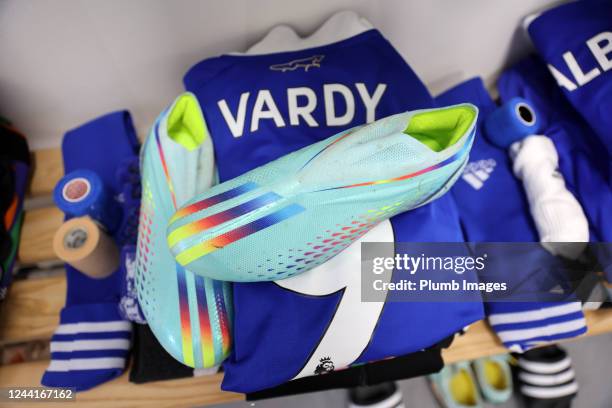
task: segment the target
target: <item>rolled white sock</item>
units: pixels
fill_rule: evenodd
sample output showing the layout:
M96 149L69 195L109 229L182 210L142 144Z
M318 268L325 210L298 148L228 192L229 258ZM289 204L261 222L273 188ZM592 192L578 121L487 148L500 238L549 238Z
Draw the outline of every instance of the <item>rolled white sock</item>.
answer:
M509 150L510 155L513 161L513 172L522 182L529 202L531 213L536 225L542 244L550 253L572 259L577 259L584 250L589 239L589 232L588 221L581 206L571 192L567 190L563 176L558 172L558 155L554 144L547 136L539 135L533 135L512 144Z

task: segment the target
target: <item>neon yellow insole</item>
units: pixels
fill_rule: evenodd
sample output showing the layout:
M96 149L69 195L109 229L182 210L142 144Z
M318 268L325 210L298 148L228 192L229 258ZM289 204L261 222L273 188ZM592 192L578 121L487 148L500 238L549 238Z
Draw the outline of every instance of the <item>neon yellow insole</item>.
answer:
M206 126L196 98L190 94L184 94L179 97L168 116L167 129L169 137L190 151L198 148L206 136Z
M474 406L477 404L476 389L475 385L470 375L463 369L461 369L451 377L450 384L450 390L453 400L463 405L470 406Z
M484 361L484 374L487 382L494 388L498 390L502 390L507 389L506 378L502 369L498 363L493 361Z
M439 152L451 146L461 138L469 128L476 116L476 111L472 108L468 106L459 106L455 107L420 113L412 117L404 133L418 140L434 151Z

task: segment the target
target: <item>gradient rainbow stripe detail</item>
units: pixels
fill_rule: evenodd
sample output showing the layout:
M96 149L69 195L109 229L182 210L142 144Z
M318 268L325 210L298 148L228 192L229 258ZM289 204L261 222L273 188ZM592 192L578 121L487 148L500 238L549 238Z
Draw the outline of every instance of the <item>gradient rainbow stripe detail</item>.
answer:
M227 308L225 304L224 290L222 282L208 279L194 274L195 282L196 296L198 307L198 312L200 316L209 316L209 312L208 299L213 299L215 309L211 311L216 315L212 318L218 320L220 331L214 332L209 319L199 319L199 325L200 341L202 345L202 361L205 366L211 366L223 360L230 353L230 332L229 334L230 323L228 320ZM205 352L210 349L214 352Z
M181 336L182 348L184 363L190 366L194 366L193 339L191 329L191 322L189 309L186 276L184 268L177 263L176 268L178 285L179 301L179 310L180 316Z
M257 183L253 182L248 182L246 183L214 196L206 198L197 202L184 207L178 210L169 221L169 225L181 218L205 209L246 193L259 187Z
M339 189L359 187L366 186L383 184L405 180L416 177L440 168L452 163L460 159L468 153L472 143L475 133L475 128L470 135L469 138L460 149L453 155L439 163L417 171L415 172L389 179L379 180L372 181L354 184L323 189L316 191L327 191Z
M301 170L303 169L317 157L323 153L325 151L334 145L350 135L355 131L350 129L347 133L339 137L334 141L322 149L307 161L300 169Z
M292 204L275 212L211 239L193 246L185 250L177 255L176 259L180 264L184 266L204 256L239 240L249 236L292 217L304 211L303 207L297 204Z
M200 340L202 347L202 359L204 366L209 367L214 365L217 354L214 349L213 335L209 319L204 317L209 317L209 312L206 293L205 282L204 278L196 275L195 280L196 296L199 319L199 324ZM206 351L210 350L215 351L214 354Z
M191 223L182 226L172 231L168 236L168 245L172 248L181 241L190 237L202 231L216 226L280 200L282 197L273 192L269 192L251 200L221 212L195 221Z
M225 299L224 288L222 282L215 280L212 281L215 297L215 301L219 314L219 326L221 331L222 349L222 356L224 357L228 355L230 351L230 331L231 323L228 318L230 315L227 310L227 306L225 303Z

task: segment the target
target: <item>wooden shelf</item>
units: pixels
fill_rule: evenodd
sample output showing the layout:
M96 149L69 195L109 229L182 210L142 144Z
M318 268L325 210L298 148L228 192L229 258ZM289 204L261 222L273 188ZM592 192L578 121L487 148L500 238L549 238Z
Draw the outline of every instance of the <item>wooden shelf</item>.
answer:
M33 174L28 192L31 197L35 197L47 195L51 195L56 184L60 180L63 175L63 161L60 149L43 149L32 152Z
M224 392L219 389L222 378L221 374L164 381L136 385L128 381L128 371L114 380L85 392L78 393L76 398L79 407L104 408L111 406L130 407L154 407L158 408L173 407L189 407L224 403L243 400L243 396L239 394ZM8 387L12 386L29 387L40 386L39 381L46 368L48 363L43 361L0 366L0 387ZM7 404L3 402L2 407L14 407L18 408L33 407L41 407L39 402L29 404L23 403Z
M26 211L24 218L24 223L22 229L18 257L21 264L36 264L41 262L54 261L59 260L53 250L53 238L55 233L63 222L64 215L57 207L49 207Z
M65 276L44 278L35 278L14 282L9 289L8 296L1 305L0 322L0 345L26 341L50 339L59 322L59 313L65 302L66 286Z

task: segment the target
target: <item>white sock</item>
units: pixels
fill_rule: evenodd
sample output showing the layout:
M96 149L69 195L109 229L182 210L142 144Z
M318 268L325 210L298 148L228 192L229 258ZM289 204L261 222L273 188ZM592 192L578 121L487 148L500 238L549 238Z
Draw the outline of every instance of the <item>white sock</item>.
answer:
M534 220L543 246L551 253L575 260L584 250L589 239L589 229L587 219L580 205L576 199L567 189L563 177L558 170L558 155L554 144L548 137L541 135L533 135L511 145L509 152L513 162L513 172L522 181L529 203L532 216Z

